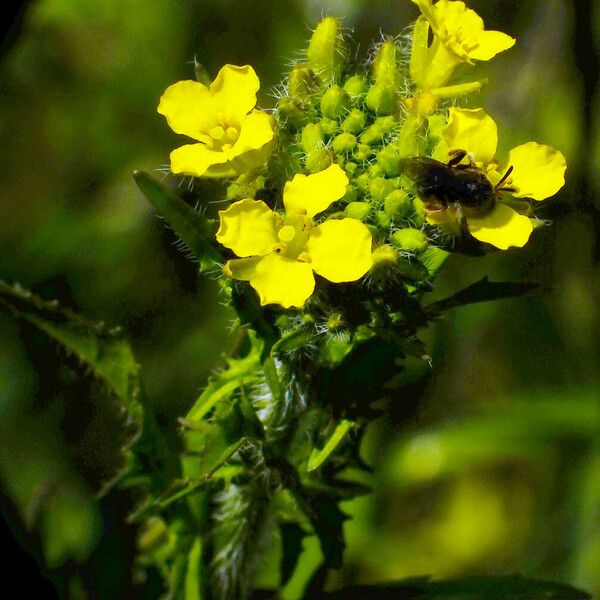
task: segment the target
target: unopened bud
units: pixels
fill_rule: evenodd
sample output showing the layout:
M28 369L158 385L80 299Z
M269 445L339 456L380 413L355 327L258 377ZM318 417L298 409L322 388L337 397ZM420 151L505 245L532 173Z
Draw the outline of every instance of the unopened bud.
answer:
M387 244L383 244L374 250L372 254L373 261L375 265L383 264L397 261L399 256L396 250Z
M405 228L403 229L399 229L390 236L390 242L398 249L413 253L420 253L427 249L428 245L428 238L425 233L417 229L411 228Z
M396 188L396 184L393 180L389 180L382 177L377 177L369 180L369 192L373 201L382 205L386 197Z
M396 92L394 88L388 85L374 84L369 90L366 97L366 104L369 109L379 115L390 115L394 113L396 108Z
M347 54L342 34L341 22L333 17L325 17L317 26L311 38L307 51L307 61L308 65L317 75L323 84L328 85L329 83L337 81L345 65Z
M305 63L297 63L290 72L288 89L291 96L304 100L309 98L318 88L318 80L313 70Z
M386 196L384 203L384 210L390 217L398 219L404 219L410 216L413 211L413 207L411 199L408 193L402 189L396 189Z
M323 145L324 141L324 137L323 132L319 124L313 123L309 123L302 129L301 140L301 146L304 151L308 153Z
M285 122L285 123L290 129L297 130L301 128L306 122L308 117L305 108L296 98L284 97L279 100L277 108L278 112Z
M368 83L367 79L361 75L354 75L346 80L344 84L344 89L352 99L359 98L363 96L367 92Z
M365 113L357 109L352 109L348 115L342 123L342 131L349 133L355 134L359 134L364 129L366 122L366 117Z
M345 207L344 212L347 216L355 219L362 220L367 217L371 209L370 203L365 202L351 202Z
M388 86L395 90L398 83L397 57L398 49L393 40L389 39L381 44L377 50L373 62L373 75L377 85Z
M308 171L312 173L316 173L322 171L332 164L333 161L332 156L330 151L323 147L318 147L307 153L305 164Z
M342 133L334 138L332 142L332 146L333 150L337 153L348 153L352 151L356 145L357 141L355 136L351 134L347 133Z
M320 106L323 116L334 119L342 116L349 109L350 98L346 92L339 85L333 85L325 91L322 97Z

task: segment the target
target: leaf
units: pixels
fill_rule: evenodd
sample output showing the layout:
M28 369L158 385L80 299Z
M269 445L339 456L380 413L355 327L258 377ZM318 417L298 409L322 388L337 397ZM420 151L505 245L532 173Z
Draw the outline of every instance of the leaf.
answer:
M202 600L206 597L204 590L206 586L204 569L202 557L203 549L201 536L195 537L187 559L187 566L184 583L185 594L184 597L187 600Z
M75 354L92 369L96 376L106 382L123 401L130 415L137 423L141 424L143 412L139 399L140 390L139 367L134 358L131 349L120 328L107 329L103 323L96 324L86 320L68 309L61 308L56 301L48 302L17 285L11 286L0 280L0 304L18 317L28 321L62 344L66 349Z
M215 246L215 237L216 225L214 220L208 219L195 210L182 199L173 193L160 182L143 171L135 170L133 175L137 185L159 213L189 248L193 255L203 264L208 264L212 261L219 263L222 259Z
M531 579L519 576L498 577L490 576L482 576L450 580L432 581L427 578L418 578L396 583L373 585L360 585L347 587L332 593L309 594L304 600L344 600L348 598L361 598L361 600L585 600L591 598L591 596L568 585Z
M314 448L309 458L307 468L309 472L317 469L325 462L341 443L353 426L353 422L345 419L339 422L332 434L328 439L322 449Z
M140 400L141 390L139 367L134 357L128 342L119 328L109 329L103 323L95 324L87 320L67 309L60 307L56 301L48 302L17 285L11 286L0 280L0 305L18 318L27 321L61 344L69 352L75 355L83 365L90 369L94 376L109 387L112 401L117 402L126 436L123 451L128 461L131 457L131 447L139 437L143 427L144 413ZM116 479L104 485L103 493L114 483Z
M427 313L434 315L445 310L474 303L491 301L510 298L531 293L538 289L538 285L533 283L511 282L490 282L486 276L484 278L447 298L429 304L426 308Z

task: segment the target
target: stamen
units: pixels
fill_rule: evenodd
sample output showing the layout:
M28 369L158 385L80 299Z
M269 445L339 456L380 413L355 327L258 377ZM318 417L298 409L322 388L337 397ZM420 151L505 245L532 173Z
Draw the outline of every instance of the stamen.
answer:
M228 127L226 131L227 138L232 141L236 141L237 140L239 136L239 132L237 128L233 127Z

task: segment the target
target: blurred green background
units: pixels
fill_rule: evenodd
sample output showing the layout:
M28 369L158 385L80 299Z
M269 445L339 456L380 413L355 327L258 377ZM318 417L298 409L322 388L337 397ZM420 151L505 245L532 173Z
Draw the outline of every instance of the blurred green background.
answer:
M377 492L344 506L349 514L346 578L363 582L429 574L436 576L521 573L568 582L600 594L600 254L598 186L600 155L597 85L600 22L599 3L555 0L475 0L470 4L483 16L489 29L500 29L518 38L517 46L475 71L492 81L483 94L484 105L500 126L500 153L531 139L562 149L569 165L566 188L540 212L554 224L538 231L526 249L476 258L453 255L437 284L435 296L447 295L482 277L540 282L541 293L529 297L455 309L425 333L434 368L423 367L407 388L405 401L370 429L363 453L377 466ZM260 105L274 106L272 91L311 34L309 29L325 13L343 17L364 57L382 34L398 34L418 13L409 0L242 0L40 0L28 3L3 42L0 63L0 277L19 283L101 322L124 325L142 367L147 394L165 428L175 434L177 417L193 402L229 343L230 314L220 305L216 282L196 277L196 268L175 246L176 241L133 184L132 169L159 169L180 141L155 110L162 91L174 81L192 77L194 56L214 75L223 63L252 64L261 78ZM78 365L51 342L0 312L0 504L7 526L7 544L15 536L47 577L60 597L86 598L156 597L161 585L155 576L135 588L130 567L135 550L135 529L122 522L131 506L126 494L114 493L100 503L94 497L98 481L110 468L111 440L97 433L107 430L91 384L80 383ZM216 185L199 185L206 203L221 200Z

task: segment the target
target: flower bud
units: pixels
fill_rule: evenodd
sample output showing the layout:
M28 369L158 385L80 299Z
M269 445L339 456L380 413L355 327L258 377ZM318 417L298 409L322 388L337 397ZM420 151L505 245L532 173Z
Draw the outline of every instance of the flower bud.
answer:
M355 136L351 134L347 133L342 133L334 138L332 142L332 146L333 150L337 153L348 153L352 151L356 145L357 141Z
M344 89L352 99L357 99L361 97L366 93L368 85L368 81L364 76L360 75L354 75L346 80L344 84Z
M302 127L306 122L308 117L304 107L296 98L284 97L279 100L277 109L279 114L284 120L286 125L291 129L296 130Z
M386 196L384 203L384 210L390 217L398 219L404 219L410 216L413 211L413 207L411 199L408 193L404 190L400 189L396 189Z
M390 241L395 248L409 252L419 254L428 248L428 238L425 233L417 229L411 228L405 228L395 231L390 237Z
M360 220L362 220L367 217L371 209L370 203L364 202L351 202L345 207L344 212L348 217Z
M313 70L306 63L297 63L290 72L288 90L291 96L304 100L308 99L318 88L318 80Z
M386 197L396 188L396 184L393 180L389 180L382 177L377 177L369 180L369 192L373 201L382 205Z
M332 17L325 17L317 26L311 38L307 51L307 61L308 65L317 75L323 84L327 85L338 80L346 62L345 58L347 54L342 34L342 29L340 21Z
M394 113L396 106L396 91L391 86L375 84L369 90L366 97L366 104L369 109L377 114L385 115L389 115Z
M383 229L389 228L391 225L391 220L389 216L383 211L377 211L375 214L375 219L378 226Z
M366 117L365 113L357 109L352 109L348 115L342 123L342 131L354 134L358 134L364 129L366 121Z
M393 40L389 39L381 44L376 52L373 62L373 76L377 85L388 87L395 91L397 87L398 83L397 54L399 50Z
M319 121L319 124L324 134L328 136L333 136L340 131L340 127L339 123L336 119L324 118Z
M388 176L398 176L400 172L399 163L400 157L398 149L393 145L389 145L381 149L377 154L376 160L378 165L380 166L384 174Z
M315 173L319 172L327 168L333 161L332 156L330 151L323 147L318 147L308 152L305 160L305 164L308 171Z
M320 125L316 123L309 123L302 129L301 140L300 144L304 152L308 153L324 144L324 135Z
M360 162L366 161L370 157L371 153L371 148L367 144L359 143L356 147L353 153L354 159Z
M339 85L333 85L325 91L322 97L320 106L323 116L335 119L340 117L349 109L350 98L346 92Z
M387 244L383 244L374 250L372 254L373 260L375 265L383 264L398 261L399 256L396 250Z

